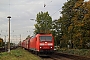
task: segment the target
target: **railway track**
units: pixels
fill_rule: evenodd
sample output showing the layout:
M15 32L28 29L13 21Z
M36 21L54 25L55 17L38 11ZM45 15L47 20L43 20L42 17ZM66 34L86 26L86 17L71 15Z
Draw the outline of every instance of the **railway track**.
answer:
M90 58L79 56L67 54L59 53L55 53L55 55L57 55L68 58L74 60L90 60Z
M90 58L80 56L72 55L71 55L60 53L55 52L54 54L45 56L40 56L41 60L90 60Z
M41 57L41 60L72 60L72 59L60 56L56 55L50 55L52 56L47 56Z

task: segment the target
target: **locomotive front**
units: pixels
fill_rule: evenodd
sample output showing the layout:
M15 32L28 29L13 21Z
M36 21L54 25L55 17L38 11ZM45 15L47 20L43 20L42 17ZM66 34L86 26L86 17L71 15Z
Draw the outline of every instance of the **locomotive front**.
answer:
M53 34L41 34L37 36L38 44L37 46L40 47L38 49L40 53L52 53L54 50L54 39L52 35Z

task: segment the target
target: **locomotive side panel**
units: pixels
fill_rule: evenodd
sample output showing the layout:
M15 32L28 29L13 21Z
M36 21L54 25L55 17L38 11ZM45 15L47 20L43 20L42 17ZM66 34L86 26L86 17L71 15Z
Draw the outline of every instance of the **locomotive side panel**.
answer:
M30 44L29 47L30 45L30 50L31 50L35 51L36 49L36 37L32 38L30 40Z
M39 39L39 35L37 33L36 38L37 38L36 43L36 51L38 51L39 53L40 48L39 47L40 43Z

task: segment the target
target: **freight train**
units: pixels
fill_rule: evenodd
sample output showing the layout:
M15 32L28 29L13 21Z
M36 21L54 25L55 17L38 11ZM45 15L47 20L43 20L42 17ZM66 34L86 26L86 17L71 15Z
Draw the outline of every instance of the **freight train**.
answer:
M54 49L54 36L53 38L52 34L37 34L36 36L28 38L28 39L23 40L23 42L21 42L21 46L24 48L37 54L49 54L53 53Z

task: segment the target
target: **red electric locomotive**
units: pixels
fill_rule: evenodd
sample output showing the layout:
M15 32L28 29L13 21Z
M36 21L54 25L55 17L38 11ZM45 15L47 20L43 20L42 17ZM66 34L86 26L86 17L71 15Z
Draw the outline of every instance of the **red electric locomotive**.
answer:
M52 35L53 34L37 34L36 36L31 38L30 40L30 44L28 45L30 46L29 49L38 53L52 53L54 50L54 39Z
M52 53L54 50L54 36L53 38L52 34L38 34L34 37L23 40L22 45L22 47L29 50L34 52L38 54L39 53L44 53L44 54L48 53Z

